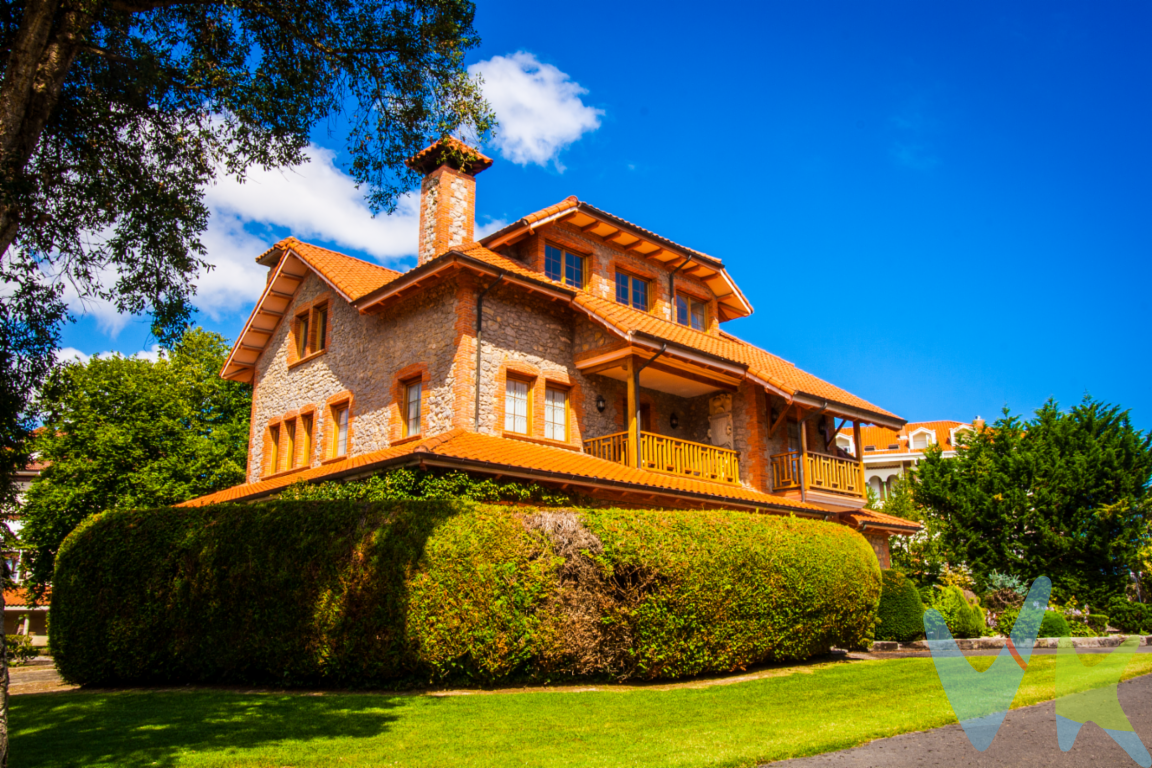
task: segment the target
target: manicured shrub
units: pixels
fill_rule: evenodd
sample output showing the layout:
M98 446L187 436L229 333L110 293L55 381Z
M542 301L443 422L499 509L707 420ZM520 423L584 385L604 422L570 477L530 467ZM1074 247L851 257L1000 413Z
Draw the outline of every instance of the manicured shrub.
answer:
M1020 608L1016 607L1009 607L1002 610L997 616L994 631L1001 636L1008 637L1011 633L1019 614Z
M903 642L908 642L924 636L923 617L924 608L920 598L920 594L913 582L906 578L904 574L895 570L887 569L882 571L883 585L878 611L879 624L876 629L876 639Z
M939 611L954 638L975 638L983 636L986 632L983 609L977 604L968 600L961 589L956 586L948 586L935 591L932 607Z
M1067 621L1063 615L1057 612L1049 610L1045 612L1038 631L1038 637L1050 638L1053 637L1068 637L1072 635Z
M1092 613L1087 618L1087 623L1094 631L1099 636L1103 636L1107 630L1109 618L1106 614L1098 613Z
M1126 633L1152 633L1152 605L1130 601L1124 598L1115 598L1108 606L1109 614L1112 625Z
M54 585L52 649L60 671L70 681L88 684L163 683L230 683L271 685L396 686L419 682L490 682L512 679L557 679L576 675L653 679L735 670L766 661L792 660L864 643L873 624L880 593L880 573L866 540L846 527L813 521L738 513L611 510L551 511L443 500L376 503L345 499L102 513L79 527L60 548Z

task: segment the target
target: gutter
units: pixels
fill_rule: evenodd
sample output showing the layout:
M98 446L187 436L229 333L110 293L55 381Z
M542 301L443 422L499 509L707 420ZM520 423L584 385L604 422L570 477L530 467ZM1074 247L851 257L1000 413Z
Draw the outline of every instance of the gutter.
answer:
M495 280L488 285L477 297L476 308L477 315L476 322L476 351L475 374L475 403L474 430L479 433L480 427L481 374L483 306L483 299L489 291L504 280L505 274L503 270Z

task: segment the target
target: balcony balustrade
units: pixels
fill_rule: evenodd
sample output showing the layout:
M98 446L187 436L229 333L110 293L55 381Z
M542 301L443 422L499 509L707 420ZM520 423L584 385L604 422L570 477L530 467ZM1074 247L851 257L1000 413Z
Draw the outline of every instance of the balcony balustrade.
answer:
M739 484L739 454L735 451L647 432L641 432L641 447L640 464L641 468L660 473L730 484ZM630 465L629 432L621 432L584 441L584 452L590 455L625 465Z
M855 497L863 497L865 493L862 466L857 462L827 455L794 451L771 456L773 491L783 491L801 488L802 480L807 489L834 493ZM800 466L805 460L803 474Z

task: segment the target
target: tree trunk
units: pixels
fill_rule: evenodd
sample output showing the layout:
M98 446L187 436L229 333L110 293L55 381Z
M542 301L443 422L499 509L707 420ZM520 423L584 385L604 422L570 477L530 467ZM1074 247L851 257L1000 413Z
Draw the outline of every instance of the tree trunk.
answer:
M0 644L0 768L8 768L8 751L9 740L8 736L9 686L9 679L6 634ZM0 623L2 623L3 611L6 606L2 585L0 585ZM2 564L4 584L8 582L7 561Z
M8 63L0 89L0 166L6 184L12 185L19 179L38 144L42 133L58 100L61 89L101 3L97 0L71 0L61 11L60 0L27 0L16 37L8 57ZM18 235L22 212L7 199L0 201L0 260Z

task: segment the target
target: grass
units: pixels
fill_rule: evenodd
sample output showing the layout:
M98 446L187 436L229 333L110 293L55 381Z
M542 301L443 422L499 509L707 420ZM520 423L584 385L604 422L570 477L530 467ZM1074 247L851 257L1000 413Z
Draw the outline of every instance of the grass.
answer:
M243 693L214 690L81 692L16 696L11 699L11 764L22 766L242 766L246 767L365 766L742 766L852 747L873 739L956 722L929 658L837 662L797 668L790 674L706 688L640 689L435 696L372 694ZM1055 656L1033 656L1013 708L1053 699ZM1152 672L1152 654L1134 654L1123 679ZM969 660L980 670L992 663L994 657L974 657Z

